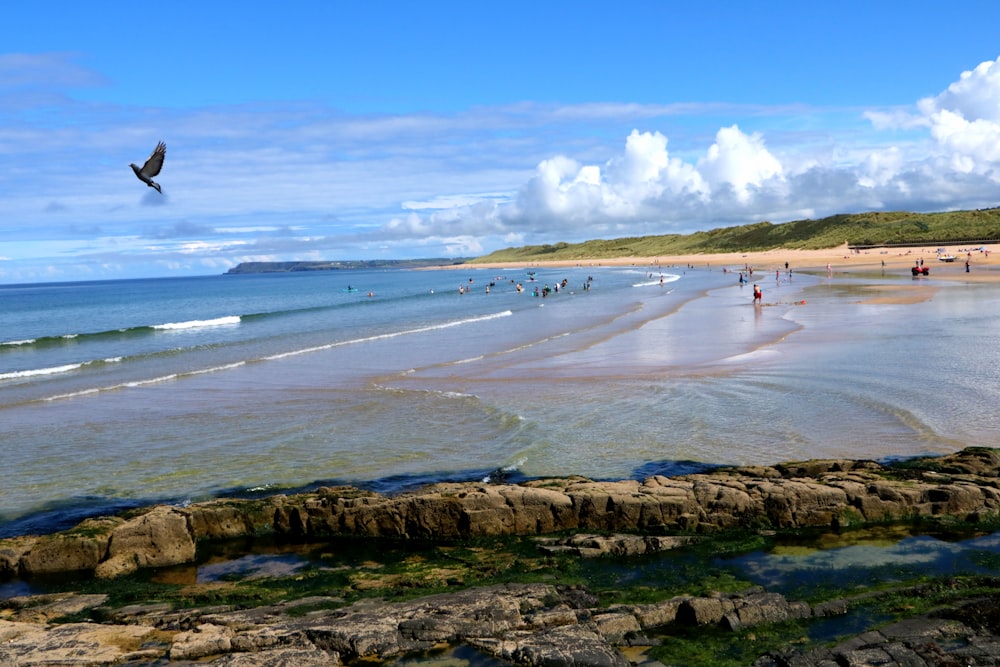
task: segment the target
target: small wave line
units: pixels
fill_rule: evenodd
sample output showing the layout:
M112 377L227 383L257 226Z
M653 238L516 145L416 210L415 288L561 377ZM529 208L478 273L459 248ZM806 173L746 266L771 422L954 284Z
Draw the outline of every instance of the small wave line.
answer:
M57 366L0 373L0 381L40 376L61 374L71 372L87 366L98 364L105 364L118 363L122 361L122 357L112 357L104 359L74 363Z
M675 274L663 274L662 279L658 279L650 281L635 283L631 286L636 287L652 286L674 282L680 279L680 276Z
M304 354L327 350L343 346L363 343L438 330L462 325L475 323L513 315L512 311L508 310L502 312L476 317L442 323L400 331L381 334L321 345L264 357L263 360L268 361L281 359Z
M209 368L173 373L143 380L129 381L106 387L94 387L72 392L47 397L42 400L48 402L72 398L104 392L130 388L134 388L172 381L187 376L194 376L223 371L233 369L245 365L245 361L240 361Z

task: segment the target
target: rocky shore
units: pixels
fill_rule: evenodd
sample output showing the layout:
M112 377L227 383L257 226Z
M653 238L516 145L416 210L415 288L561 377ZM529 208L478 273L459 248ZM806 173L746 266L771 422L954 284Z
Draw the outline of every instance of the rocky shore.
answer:
M309 598L272 606L238 610L224 607L173 611L152 603L114 610L102 609L103 596L45 596L7 601L9 620L0 621L0 666L158 664L181 665L318 667L364 660L369 664L462 641L483 653L512 664L591 667L627 667L634 663L655 665L644 657L641 649L657 643L646 634L670 626L719 628L725 631L841 613L849 601L812 606L757 589L731 596L674 598L658 604L601 607L586 591L543 584L528 584L478 588L399 603L361 603L337 610L322 610L323 598ZM1000 656L1000 638L997 626L980 620L998 611L997 600L975 599L947 613L904 620L824 648L775 650L756 659L755 667L825 667L873 665L996 665ZM49 624L45 617L92 608L103 622ZM301 608L318 610L295 614Z
M511 664L577 667L621 667L659 664L646 659L642 650L659 642L646 634L676 628L714 628L729 632L797 619L819 618L846 612L851 600L840 600L813 606L758 589L727 596L673 598L657 604L602 607L584 590L544 584L526 584L476 588L399 603L359 603L332 611L322 607L337 600L315 597L248 609L221 607L172 610L167 605L151 604L112 609L103 607L105 596L72 594L16 598L5 602L4 620L0 620L0 666L17 667L32 665L181 665L318 667L364 661L368 664L461 642ZM756 667L826 667L874 665L1000 665L1000 599L978 597L943 611L896 622L827 647L809 649L791 648L765 653L752 664ZM50 619L90 609L100 622L53 623Z
M441 484L391 498L351 488L322 488L313 493L253 500L224 499L182 507L158 506L120 516L91 519L64 533L0 540L0 577L32 578L68 572L112 580L141 570L194 562L199 544L238 537L269 535L311 540L341 536L431 540L464 540L483 536L546 535L539 547L583 556L635 555L668 549L723 531L850 526L931 518L982 524L1000 512L1000 449L971 448L951 455L885 465L870 461L826 460L758 467L723 468L685 477L608 482L576 478L538 480L519 484ZM20 597L0 602L0 665L99 664L330 665L359 659L382 660L447 644L464 643L506 662L528 665L625 665L645 659L628 648L655 644L654 634L670 627L713 627L735 632L759 625L823 617L845 612L850 600L811 605L759 589L724 595L680 596L650 604L604 606L584 588L556 582L478 587L401 602L362 601L338 606L335 596L317 596L246 609L227 606L178 610L164 604L109 607L106 596L68 593ZM973 599L877 629L831 647L767 652L758 665L1000 664L999 599L981 592Z
M970 448L952 455L886 466L873 461L818 460L765 467L738 467L673 478L655 476L642 481L597 481L581 478L545 479L516 484L439 483L412 493L389 497L348 487L322 488L313 493L253 500L223 499L183 506L158 506L120 516L89 519L72 529L52 535L19 537L0 541L0 577L27 577L64 572L90 572L109 579L138 570L194 562L198 542L266 535L314 538L342 535L400 539L466 539L479 536L540 535L569 531L602 531L644 534L705 534L730 529L836 527L944 516L975 521L982 515L1000 512L1000 449Z

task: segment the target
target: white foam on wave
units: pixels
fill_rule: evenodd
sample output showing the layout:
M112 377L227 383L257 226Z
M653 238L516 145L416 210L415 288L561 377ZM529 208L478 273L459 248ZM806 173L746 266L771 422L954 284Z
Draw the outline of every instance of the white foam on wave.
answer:
M464 392L450 391L442 391L436 393L446 398L454 398L461 399L472 398L476 398L478 397L474 394Z
M53 401L77 397L110 391L146 386L170 381L187 376L194 376L233 369L245 365L244 361L203 369L169 374L148 379L125 382L104 387L94 387L72 392L46 397L44 401ZM116 361L122 358L104 360L107 361Z
M138 387L175 380L181 377L190 376L195 376L228 370L234 369L245 365L246 361L240 361L232 363L208 368L169 374L155 378L128 382L112 387L114 389L126 387Z
M473 357L468 358L454 361L455 362L451 362L456 365L472 363L483 360L485 358L484 355L478 355Z
M512 464L499 468L498 471L504 473L518 472L527 461L527 457L522 457ZM493 473L484 477L481 481L483 483L491 483L493 480Z
M208 327L235 325L241 322L241 316L225 316L217 318L205 320L194 320L182 322L168 323L154 325L150 328L157 330L179 330Z
M35 343L37 339L26 339L20 340L8 341L0 342L0 346L9 346L13 347L15 346L30 345Z
M662 284L671 283L680 279L680 275L670 274L663 274L662 279ZM661 281L658 277L656 280L632 284L633 287L640 287L660 285Z
M120 362L122 357L113 357L100 360L90 361L36 369L30 369L0 373L0 381L12 379L61 374L71 372L87 366L102 363L107 364Z
M245 360L231 363L209 368L191 371L183 374L184 375L199 375L234 369L246 365Z
M767 359L772 359L781 355L780 351L770 348L765 349L758 349L725 358L718 361L717 364L738 364L761 361Z
M80 368L85 364L81 363L76 363L52 367L0 373L0 380L12 379L66 373Z

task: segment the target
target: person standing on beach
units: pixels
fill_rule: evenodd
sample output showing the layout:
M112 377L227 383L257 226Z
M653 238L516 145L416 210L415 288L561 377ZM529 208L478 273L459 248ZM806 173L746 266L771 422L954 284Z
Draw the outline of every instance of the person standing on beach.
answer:
M758 284L754 284L753 289L753 302L755 305L762 304L762 292Z

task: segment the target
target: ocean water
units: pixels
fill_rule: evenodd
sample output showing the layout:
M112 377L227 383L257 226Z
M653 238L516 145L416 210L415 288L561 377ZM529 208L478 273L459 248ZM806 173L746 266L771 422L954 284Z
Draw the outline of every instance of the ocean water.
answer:
M587 267L571 268L341 271L34 285L0 286L0 450L7 472L0 490L0 535L51 529L93 512L156 501L186 502L229 493L274 492L326 483L350 483L390 492L437 480L580 474L596 478L624 478L697 469L699 464L752 464L820 457L879 458L954 451L968 445L995 445L1000 432L997 311L1000 288L889 275L759 275L766 305L756 308L734 272L684 267ZM916 304L868 303L869 285L925 291L929 298ZM543 298L531 291L566 279L566 287Z

